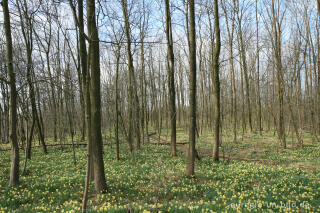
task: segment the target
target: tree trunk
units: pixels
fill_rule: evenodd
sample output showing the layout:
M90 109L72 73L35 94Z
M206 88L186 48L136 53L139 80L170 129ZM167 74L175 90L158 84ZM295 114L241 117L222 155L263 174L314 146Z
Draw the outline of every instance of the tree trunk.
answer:
M214 105L215 117L214 136L214 140L213 157L212 155L213 161L219 161L219 153L220 131L220 124L221 126L220 119L220 90L219 69L219 59L221 46L220 35L219 15L218 8L218 0L214 0L214 20L215 36L216 42L215 46L213 50L212 59L212 73L214 88Z
M235 1L234 1L232 18L231 23L231 29L230 29L228 21L227 11L225 7L223 7L226 19L227 31L229 39L228 43L229 43L230 58L229 61L231 73L231 109L232 115L233 135L233 142L236 143L237 141L237 94L236 87L235 74L233 54L233 40L234 36L235 18L235 12L236 8Z
M168 73L169 93L170 99L169 97L170 112L171 134L171 156L176 156L176 115L175 94L175 90L174 69L174 62L173 43L172 34L171 15L169 3L169 0L165 0L165 4L166 24L166 31L167 47Z
M280 27L281 27L279 18L279 14L276 14L276 10L274 2L274 0L272 0L272 24L274 36L274 40L273 45L274 55L276 63L277 72L278 94L278 134L279 138L281 141L283 148L286 148L286 140L284 122L284 94L285 90L284 86L283 72L281 58L281 31Z
M195 5L194 0L189 0L189 13L190 15L189 20L190 30L189 34L190 38L189 55L189 64L190 74L189 78L190 96L190 104L189 120L189 145L187 163L186 175L189 176L194 176L194 170L195 154L196 132L196 46L195 23Z
M257 55L257 86L258 110L258 125L259 133L262 137L262 122L261 107L261 103L260 86L260 62L259 51L260 53L259 46L259 30L258 15L258 11L257 0L256 1L256 27L257 39L256 43Z
M116 144L116 160L118 161L120 160L120 156L119 151L120 153L119 142L119 107L118 105L119 101L119 91L118 87L119 75L119 70L120 56L120 50L121 48L120 43L117 48L116 55L116 80L115 84L116 90L115 100L116 114L116 126L115 130Z
M241 27L241 21L239 17L238 16L239 26L239 31L240 47L240 51L243 70L245 83L246 97L247 106L248 114L249 126L251 134L253 132L252 121L252 117L250 95L248 71L246 55L246 51L245 46L243 39L243 33Z
M9 117L10 132L9 134L12 147L11 156L11 164L10 175L9 186L13 186L19 184L19 149L17 137L17 98L16 83L15 74L13 66L13 52L10 21L9 9L8 4L8 0L3 0L1 4L2 4L3 9L4 25L6 41L6 62L7 70L9 78L10 90L10 119Z
M131 50L131 43L129 19L127 9L127 0L122 0L122 5L123 13L125 21L125 30L127 42L127 50L128 64L129 76L128 103L128 141L131 154L134 155L133 140L133 123L134 117L133 119L134 101L134 73L133 60Z
M82 75L83 95L84 99L85 121L86 130L88 143L88 152L92 152L92 147L91 149L92 144L91 131L91 125L90 120L91 122L90 107L90 74L88 70L89 70L89 58L87 57L86 42L86 38L84 30L83 7L83 1L79 1L78 4L78 16L77 18L76 11L76 10L71 0L69 0L69 3L72 10L76 25L78 26L79 30L79 50L81 66ZM91 181L92 181L94 177L94 173L93 162L92 157L93 159L93 155L92 153L88 153L89 158L91 159L87 161L87 169L89 173L88 177L90 182Z
M91 75L90 84L90 91L91 125L91 129L93 161L94 179L95 187L95 191L98 193L103 192L107 190L107 188L104 170L103 155L103 146L101 128L101 104L100 81L100 62L99 45L99 41L98 32L96 24L95 4L95 0L87 0L87 20L89 40L89 67Z

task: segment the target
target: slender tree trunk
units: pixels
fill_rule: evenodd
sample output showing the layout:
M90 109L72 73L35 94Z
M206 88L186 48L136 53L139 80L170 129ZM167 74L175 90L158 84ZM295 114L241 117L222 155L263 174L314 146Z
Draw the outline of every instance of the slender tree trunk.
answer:
M47 67L50 79L51 90L52 96L53 111L54 129L54 140L56 143L57 139L57 106L56 102L55 89L53 77L51 73L50 65L50 61L49 52L46 53L47 63Z
M149 132L149 108L147 102L148 104L147 99L147 89L146 80L145 69L143 72L143 85L145 85L144 88L144 99L145 105L146 107L144 111L145 111L145 123L146 133L147 141L148 145L150 143Z
M292 104L290 96L290 94L286 96L288 102L288 106L291 119L294 129L294 131L296 135L299 145L302 149L303 145L303 141L298 129L297 121L292 108ZM291 91L291 88L290 89Z
M90 149L91 149L91 145L90 147L88 143L87 150L87 161L86 176L84 190L83 198L82 203L82 213L86 213L87 211L87 206L88 196L90 181L90 171L94 168L91 168L91 162L89 162L93 159L90 157L90 153L92 153Z
M213 161L219 161L219 155L220 133L220 127L221 123L220 116L220 90L219 69L219 59L221 46L220 35L219 15L218 6L218 0L214 0L214 21L215 35L216 43L213 51L212 60L212 69L213 73L212 73L214 88L214 105L215 117L214 136L214 140L213 157L212 155Z
M233 136L233 142L236 143L237 141L237 95L235 77L235 73L233 55L233 39L234 35L235 19L235 11L236 9L235 0L234 1L233 10L231 24L231 31L230 29L228 19L227 12L225 7L223 7L226 19L227 31L229 39L229 45L230 57L229 61L231 73L231 110L232 114Z
M116 160L119 161L120 159L120 158L119 151L120 153L119 146L119 136L118 132L119 128L119 108L118 104L119 100L119 91L118 87L119 75L119 70L120 54L120 50L121 48L120 43L117 48L116 55L116 80L115 84L116 88L115 102L116 108L116 126L115 130L116 144Z
M32 18L28 12L27 7L25 4L23 10L21 7L21 3L20 3L16 0L16 4L18 9L20 21L21 23L21 28L24 40L26 46L27 68L27 80L29 88L29 92L31 103L32 115L32 119L34 119L38 129L44 154L47 154L47 150L45 142L39 117L37 110L35 96L34 86L32 81L33 71L32 53L33 47L33 25Z
M81 141L83 141L85 140L86 132L86 122L85 103L85 99L84 95L85 85L84 86L85 78L83 81L83 75L82 73L83 71L81 67L81 60L80 47L79 48L78 46L80 46L80 35L79 36L78 45L77 45L78 49L78 54L77 58L78 63L77 70L79 86L79 96L81 108L81 119L82 123L81 128Z
M251 134L253 132L252 121L252 112L251 107L249 82L248 71L246 55L246 51L245 46L243 39L243 32L242 32L240 19L238 17L238 21L240 22L239 26L239 30L240 48L241 51L240 51L242 62L243 71L244 75L245 85L246 95L246 99L248 114L249 126Z
M236 89L235 72L233 62L232 56L233 58L232 44L232 40L231 40L229 45L230 49L230 60L231 78L231 84L232 90L231 88L232 94L232 108L233 126L233 142L236 143L237 141L237 93Z
M65 80L65 85L64 94L66 106L67 118L68 116L69 129L71 137L72 146L73 156L73 161L75 167L76 165L76 158L74 142L74 120L72 115L74 114L74 107L73 89L71 76L70 69L70 63L68 62L64 62L66 63Z
M256 0L256 27L257 39L256 43L257 55L257 86L258 110L258 125L259 133L262 137L262 122L261 107L261 103L260 86L260 68L259 45L259 31L258 14L258 6L257 4L258 0Z
M284 122L284 94L285 90L284 86L283 72L281 58L281 32L280 25L279 14L276 14L274 0L272 0L272 24L274 36L274 40L273 45L274 55L276 63L277 72L278 94L278 134L282 144L283 148L286 148L286 140Z
M159 92L156 96L156 97L159 96L159 100L157 101L158 111L157 120L158 136L158 143L160 143L162 127L162 118L163 120L162 111L162 100L163 100L160 88L161 88L161 82L162 84L161 77L161 62L159 61L158 78L158 84ZM159 59L160 57L160 51L159 53Z
M26 174L27 170L27 163L28 159L31 159L31 146L32 134L29 135L31 136L30 140L28 136L27 139L25 150L25 157L23 167L22 173L23 175ZM34 121L31 127L32 132L33 131L34 125Z
M241 97L241 106L242 104L241 112L242 128L242 139L243 141L245 130L246 132L246 124L245 107L245 101L244 84L244 80L243 69L243 65L242 67L240 63L240 81ZM240 52L239 56L241 62L242 60L242 54ZM238 39L238 45L240 48L240 44L241 45L239 41L241 39ZM239 51L241 52L241 48Z
M35 123L35 121L36 120L32 119L32 123L28 139L27 140L26 154L26 158L29 159L31 159L31 151L32 145L33 135Z
M128 64L129 76L128 103L128 141L131 154L134 155L133 140L133 123L134 117L133 119L134 101L134 73L133 60L131 50L131 41L129 19L127 9L127 0L122 0L122 5L123 13L125 21L125 30L127 42L127 50Z
M187 163L186 175L189 176L194 176L195 158L195 154L196 132L196 46L195 23L195 5L194 0L189 0L189 13L190 15L189 20L190 30L189 34L190 38L189 55L189 64L190 74L189 78L190 96L190 104L189 109L190 107L189 117L190 121L189 122L189 145Z
M140 84L141 98L141 103L140 116L141 134L140 134L142 137L142 144L146 143L145 142L145 103L146 102L145 95L145 89L143 88L147 87L144 85L145 67L145 63L144 48L144 33L143 28L141 32L140 31L141 36L141 40L140 38L141 44L141 49L140 53L141 67Z
M166 30L167 48L168 72L169 94L170 115L171 131L171 156L176 156L176 115L175 94L175 90L174 69L174 62L173 43L172 34L171 15L169 1L170 0L165 0L165 4L166 24Z

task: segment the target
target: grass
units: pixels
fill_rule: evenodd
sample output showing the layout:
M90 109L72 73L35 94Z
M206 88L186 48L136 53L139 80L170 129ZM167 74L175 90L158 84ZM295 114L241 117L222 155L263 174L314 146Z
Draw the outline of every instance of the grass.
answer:
M196 161L196 178L189 178L184 175L186 165L184 149L180 146L177 158L170 158L169 146L145 145L136 154L135 160L127 152L127 143L121 143L121 160L117 163L114 151L115 147L105 146L104 151L105 170L108 187L108 193L95 196L91 190L89 204L89 212L243 212L319 212L320 206L320 180L319 163L320 145L313 143L306 138L305 143L306 147L302 150L297 150L292 146L285 150L279 149L276 140L271 135L261 136L249 136L234 146L228 138L224 139L224 146L230 146L231 154L235 158L261 159L261 162L235 161L223 161L219 163L212 163L209 156L204 156L201 161ZM71 147L66 147L63 152L57 147L49 147L49 154L44 156L41 149L34 149L32 159L28 165L29 175L21 177L21 184L13 188L7 188L9 173L10 152L0 152L0 212L80 212L86 164L86 147L76 147L77 167L73 165ZM207 135L199 138L198 150L212 150L211 136ZM178 141L187 140L187 136L179 130L178 135ZM21 161L25 154L21 153ZM273 163L260 163L269 161Z

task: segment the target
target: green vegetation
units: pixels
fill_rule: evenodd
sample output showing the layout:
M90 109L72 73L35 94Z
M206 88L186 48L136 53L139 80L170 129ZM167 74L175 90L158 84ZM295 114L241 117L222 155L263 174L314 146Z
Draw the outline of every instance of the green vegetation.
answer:
M143 146L141 150L137 151L135 159L130 156L126 142L122 142L121 149L120 162L115 160L115 146L105 145L104 150L105 171L108 187L108 192L94 197L93 184L90 188L89 204L90 212L127 212L131 209L135 212L231 212L318 212L320 207L320 175L319 168L320 146L305 139L305 148L301 150L290 147L286 149L276 149L279 144L271 135L262 137L250 136L234 145L225 141L224 146L231 148L230 158L218 163L213 163L209 154L212 143L210 145L210 136L200 137L197 147L202 159L196 162L195 178L189 178L185 176L186 156L184 145L178 145L178 157L171 158L169 146L147 145ZM84 183L86 163L86 148L79 145L76 149L77 166L73 166L73 158L71 146L65 147L63 152L59 146L48 148L49 154L44 156L41 149L33 149L33 156L28 166L28 174L21 177L21 184L12 188L7 188L9 175L10 152L0 152L0 212L80 212ZM182 141L185 136L182 132L178 131L178 142ZM249 162L252 158L260 161ZM22 162L25 155L20 155ZM298 168L301 164L305 169ZM246 157L246 161L240 160Z

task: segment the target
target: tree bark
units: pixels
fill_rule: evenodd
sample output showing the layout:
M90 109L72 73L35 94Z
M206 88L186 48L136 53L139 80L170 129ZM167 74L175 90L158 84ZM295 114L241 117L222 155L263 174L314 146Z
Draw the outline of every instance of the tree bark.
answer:
M286 140L284 122L284 94L285 90L284 86L283 72L281 58L281 37L280 20L278 20L280 14L276 14L276 10L274 2L274 0L272 0L272 25L273 29L274 37L273 47L276 64L277 72L278 94L278 134L280 139L282 143L283 148L286 148Z
M127 42L127 50L128 64L129 76L128 103L128 141L131 154L134 155L133 140L133 131L132 133L133 127L133 123L134 97L134 87L133 83L134 79L134 75L133 60L131 50L131 43L130 30L129 19L127 9L127 0L122 0L122 6L125 24L125 31Z
M120 44L119 44L116 51L116 80L115 84L116 90L115 100L116 114L116 126L115 130L116 144L116 160L118 161L120 160L120 156L119 151L120 153L119 142L119 106L118 107L119 100L119 90L118 86L119 78L119 71L120 56L120 51L121 47Z
M101 104L100 81L100 62L99 43L98 30L96 24L95 4L95 0L87 0L87 24L89 39L89 59L90 63L88 67L90 68L91 77L90 81L90 85L91 125L91 136L92 140L91 142L92 146L93 160L94 179L95 187L95 191L98 193L103 192L107 190L107 188L104 170L103 153L103 148L101 128Z
M235 75L233 49L234 28L235 26L235 8L236 10L235 0L233 2L233 11L231 19L231 29L230 29L228 20L227 11L225 7L223 7L226 19L227 31L229 39L228 43L229 43L230 58L229 61L231 73L231 107L232 115L233 135L233 142L236 143L237 141L237 95L236 86Z
M8 0L3 0L1 3L3 8L4 24L5 35L6 41L6 62L7 70L9 78L10 90L10 119L9 117L10 133L9 132L12 149L11 154L11 164L10 175L9 186L13 186L19 184L19 149L17 137L17 99L16 82L14 69L13 64L13 58L11 30L9 10L8 4Z
M216 43L213 51L212 58L212 74L214 86L214 103L215 119L214 134L214 138L213 157L212 155L213 161L219 161L219 153L220 131L220 89L219 68L219 59L221 46L220 35L219 15L218 6L218 0L214 0L214 21L215 35Z
M257 86L258 110L258 125L259 133L262 137L262 126L261 103L260 86L260 62L259 51L260 53L259 46L259 31L258 14L258 0L256 0L256 36L257 42L256 40L257 58Z
M169 95L170 114L171 132L171 156L176 156L176 115L175 94L175 90L174 69L174 62L173 43L172 34L171 15L169 3L169 0L165 0L165 4L166 24L166 28L167 50L167 58L168 62L167 66L168 70Z
M238 13L239 31L240 47L240 51L243 70L245 83L246 97L247 106L248 114L249 126L251 134L253 132L252 121L252 114L250 96L250 89L248 73L248 69L246 55L246 50L245 45L243 39L243 34L241 26L241 18L240 20L239 15Z
M194 0L189 0L189 27L190 44L189 49L189 67L190 71L189 78L190 95L189 112L189 145L187 163L186 176L194 176L195 158L195 154L196 132L196 46L195 23L195 5Z

